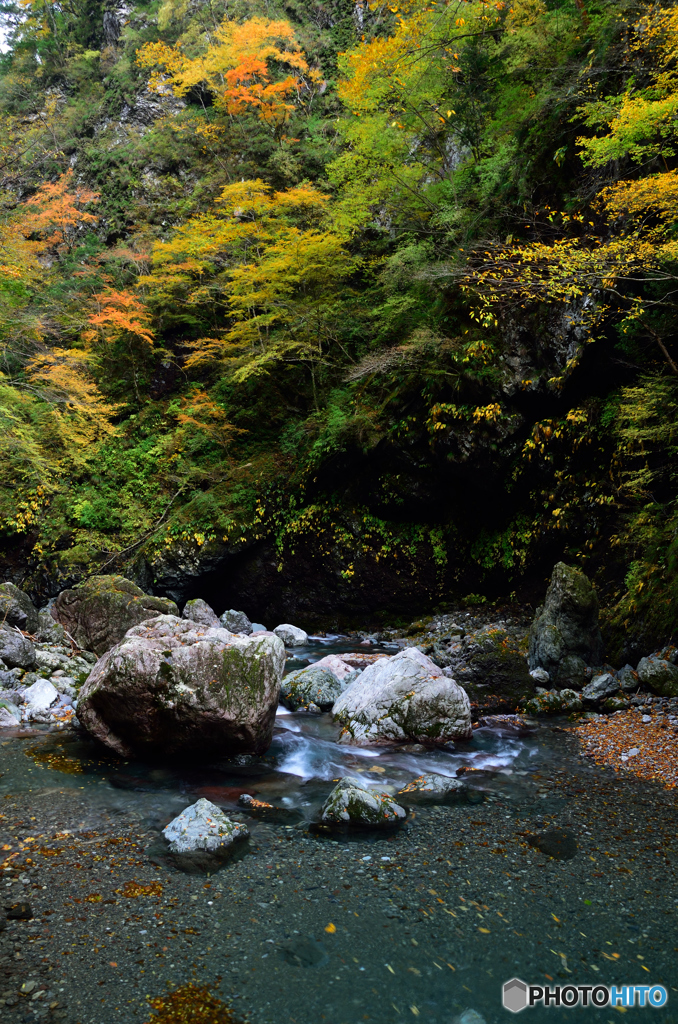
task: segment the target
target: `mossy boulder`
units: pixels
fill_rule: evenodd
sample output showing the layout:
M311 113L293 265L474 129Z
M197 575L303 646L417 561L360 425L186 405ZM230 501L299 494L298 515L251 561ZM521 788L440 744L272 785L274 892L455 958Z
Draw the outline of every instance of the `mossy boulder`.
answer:
M130 580L118 575L92 577L75 588L63 591L56 600L53 607L53 616L71 635L80 647L102 655L122 640L128 630L146 620L162 614L179 615L179 610L174 602L166 598L149 596Z
M535 693L535 682L529 673L527 661L527 643L524 634L513 633L498 625L489 625L465 637L459 652L450 662L454 676L467 692L472 704L497 711L513 711L521 699Z
M657 694L666 697L678 697L678 667L668 660L655 655L651 655L640 660L637 667L637 675L640 681Z
M310 704L314 704L322 711L330 711L338 698L346 687L347 683L341 681L329 670L312 666L290 673L284 678L281 688L281 700L285 707L292 711L307 708Z
M581 694L573 690L566 688L561 690L543 691L539 692L533 697L523 700L520 704L520 708L523 713L531 715L558 714L570 713L582 710L583 702Z
M404 822L408 813L390 796L372 789L361 779L354 777L348 777L341 780L329 795L321 811L320 822L325 825L342 826L352 826L376 828L392 827Z
M161 615L130 629L124 639L98 661L79 693L78 719L90 734L121 755L183 756L200 760L246 753L264 753L271 741L285 658L283 642L274 636L240 637L218 627L207 627L170 615Z
M10 582L0 584L0 623L10 626L15 626L24 631L35 633L38 627L38 613L29 596Z
M584 573L561 562L554 567L544 605L538 609L530 631L528 664L531 671L540 667L547 672L552 685L566 687L580 684L583 680L583 671L586 665L599 665L603 662L604 649L599 624L599 602L594 588Z

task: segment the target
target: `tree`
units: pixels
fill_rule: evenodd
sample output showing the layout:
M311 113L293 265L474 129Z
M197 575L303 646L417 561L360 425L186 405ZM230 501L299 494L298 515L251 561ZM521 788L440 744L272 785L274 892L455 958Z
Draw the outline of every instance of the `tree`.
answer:
M33 235L41 235L43 249L55 249L58 253L70 252L75 245L82 227L86 225L94 225L98 219L85 208L99 199L100 194L74 182L73 170L69 169L53 183L47 182L40 186L34 196L24 204L25 212L22 223L22 230L26 237Z
M140 66L153 69L149 83L151 90L161 91L167 87L168 80L175 95L184 96L194 89L205 89L214 97L216 106L229 116L237 116L254 109L259 118L279 130L295 108L290 99L311 91L323 78L318 71L310 68L288 22L258 17L240 23L225 19L214 34L214 42L208 43L203 54L191 58L178 47L171 47L161 42L145 44L136 57Z

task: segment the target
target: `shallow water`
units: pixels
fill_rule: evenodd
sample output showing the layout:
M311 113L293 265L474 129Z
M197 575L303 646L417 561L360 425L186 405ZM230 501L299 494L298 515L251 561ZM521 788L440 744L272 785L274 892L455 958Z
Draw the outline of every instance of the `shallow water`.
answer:
M5 807L29 807L33 832L66 821L74 834L106 836L106 827L126 829L146 845L173 815L201 795L238 814L237 797L247 791L290 811L289 822L248 822L252 835L247 854L208 880L147 866L130 868L141 881L160 877L166 892L131 917L119 894L125 871L85 864L56 878L58 858L43 865L45 887L30 894L37 908L49 917L57 945L77 938L68 929L87 929L82 948L108 929L106 955L65 959L72 988L73 1024L108 1024L147 1021L145 997L196 976L211 983L257 1024L363 1024L389 1024L419 1018L426 1024L451 1024L471 1008L488 1024L516 1019L501 1007L501 984L515 975L530 984L663 984L669 989L669 1004L661 1009L626 1009L626 1020L678 1023L676 844L678 829L674 792L596 768L580 757L566 721L545 721L531 734L519 737L496 729L475 730L472 740L440 751L408 752L397 748L357 749L337 744L337 730L328 715L290 714L281 708L271 748L264 758L241 758L202 768L124 762L72 732L3 738L0 748L0 797ZM395 834L318 835L308 827L336 778L357 773L374 786L394 792L425 770L454 775L460 767L469 768L467 797L453 805L415 808L407 824ZM606 1009L531 1008L521 1020L617 1021L619 1012ZM565 829L576 841L573 859L555 860L529 844L534 837L555 828ZM343 638L326 638L296 652L288 667L356 647ZM93 888L108 898L95 905L85 903ZM77 902L79 918L60 918L62 899L64 915Z

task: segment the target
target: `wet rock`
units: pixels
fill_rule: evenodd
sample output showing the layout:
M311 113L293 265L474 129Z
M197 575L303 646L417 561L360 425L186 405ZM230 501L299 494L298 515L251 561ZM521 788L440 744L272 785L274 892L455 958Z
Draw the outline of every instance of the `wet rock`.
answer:
M38 629L38 613L29 596L10 582L0 584L0 622L10 626L14 626L32 634Z
M520 702L521 711L530 715L569 713L582 710L583 704L582 693L566 688L562 690L543 691L530 698Z
M617 679L609 673L606 673L595 676L582 690L582 695L585 702L590 703L598 703L611 696L617 693L619 689L619 684Z
M462 781L456 778L431 773L420 776L411 781L396 794L400 797L405 797L406 801L421 803L431 802L440 803L451 797L459 795L460 791L464 789L464 785Z
M443 674L442 670L416 648L407 648L396 655L376 662L366 668L359 678L349 685L334 705L333 716L343 727L339 742L366 745L377 743L413 741L439 745L451 740L468 738L472 735L470 703L466 692L453 680Z
M572 833L558 828L554 828L540 835L528 837L528 843L546 855L559 860L571 860L576 854L578 849L575 837Z
M0 699L0 728L15 727L21 723L21 713L15 704L6 699Z
M530 631L528 664L530 669L542 668L547 671L553 684L566 686L579 679L582 664L601 664L603 659L603 644L598 622L599 612L598 597L588 578L579 570L560 562L554 568L544 605L538 609ZM565 660L573 658L578 661Z
M618 674L618 678L620 689L625 693L631 693L636 691L641 683L638 674L629 663L622 667Z
M232 856L235 846L249 837L249 831L244 824L231 821L217 806L206 799L202 798L185 810L164 828L163 835L168 844L168 851L176 866L186 870L207 870L218 866Z
M29 668L35 664L35 648L32 642L21 634L16 628L5 627L0 629L0 658L8 667Z
M301 669L291 673L284 678L281 685L281 701L290 711L295 711L313 704L321 711L330 711L338 698L346 687L345 683L340 682L331 671L312 665L307 668Z
M131 627L160 614L179 615L178 608L170 599L149 596L128 579L118 575L92 577L74 589L62 591L53 605L53 615L73 637L79 646L100 656L120 642Z
M280 624L273 631L275 635L279 637L287 647L303 646L308 643L308 636L305 631L291 624Z
M289 823L299 821L301 816L298 812L292 809L276 806L245 793L238 797L238 806L243 808L249 815L257 819L274 823Z
M182 618L207 626L219 626L220 622L219 618L210 606L202 599L199 598L187 601L182 612ZM230 630L233 632L238 632L238 630Z
M529 672L526 658L527 644L524 631L511 631L497 624L489 624L464 636L460 647L451 650L448 662L454 678L464 687L471 701L488 710L499 711L514 710L519 699L535 691L535 681Z
M329 958L323 946L312 937L299 936L292 939L278 947L279 954L288 965L307 968L320 966L328 962Z
M468 1009L454 1018L452 1024L486 1024L485 1018L474 1009Z
M245 613L241 611L231 609L224 612L219 619L222 627L234 633L242 633L251 634L255 628Z
M644 658L638 663L637 670L638 677L642 683L649 687L653 692L665 697L673 697L678 696L678 668L667 660L659 658L653 654Z
M320 816L320 823L327 825L348 825L378 827L393 827L406 819L406 811L392 797L369 788L363 780L351 776L341 780L332 791L323 805Z
M29 903L25 902L18 902L5 907L7 920L29 920L33 919L33 914Z
M271 635L241 638L223 629L203 626L171 615L163 615L131 628L122 642L101 658L80 691L77 713L79 721L93 736L121 755L142 754L182 755L204 759L246 752L262 753L270 746L285 659L283 643Z

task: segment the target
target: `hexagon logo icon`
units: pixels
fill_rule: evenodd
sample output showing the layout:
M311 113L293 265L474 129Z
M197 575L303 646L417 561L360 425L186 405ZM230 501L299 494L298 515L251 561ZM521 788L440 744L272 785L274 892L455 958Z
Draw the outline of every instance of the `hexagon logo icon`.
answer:
M526 1007L528 1002L528 986L520 979L514 978L503 985L503 1007L515 1014Z

